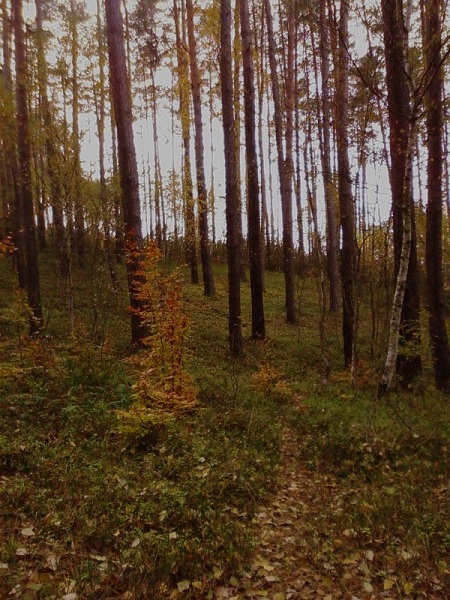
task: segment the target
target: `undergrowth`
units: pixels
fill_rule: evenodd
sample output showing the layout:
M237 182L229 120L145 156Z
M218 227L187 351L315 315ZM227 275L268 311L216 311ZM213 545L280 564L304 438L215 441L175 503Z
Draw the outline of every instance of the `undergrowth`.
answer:
M203 595L216 582L242 568L252 558L253 536L250 525L255 507L270 486L279 451L280 428L276 421L276 404L251 390L240 370L253 370L251 362L227 369L228 356L226 351L211 360L211 349L205 348L211 367L222 372L221 383L215 387L201 371L191 368L201 398L194 412L180 414L177 419L164 419L164 427L147 427L148 436L139 428L128 428L125 436L117 416L128 414L137 401L150 404L149 396L142 397L142 380L164 382L167 372L159 362L160 372L148 374L141 367L152 368L153 348L138 354L123 353L123 341L114 339L117 326L110 317L100 343L92 333L90 321L77 316L74 335L63 338L58 335L60 322L51 323L44 335L31 340L27 335L25 306L11 295L11 305L2 308L0 348L0 598L58 598L75 593L77 598L164 598L186 580ZM162 273L158 296L165 290L170 302L179 304L177 284ZM160 304L160 324L152 328L152 336L159 336L173 314ZM180 346L168 346L160 356L162 361L175 357L181 369ZM190 311L208 309L202 296L197 297ZM202 330L191 335L195 344L203 336ZM78 280L80 293L85 290Z
M391 395L381 402L373 403L370 392L350 394L339 383L311 396L305 403L305 410L290 417L298 435L300 461L306 463L322 487L318 493L323 503L319 513L311 519L303 541L309 548L309 557L319 568L326 564L336 568L351 564L366 565L368 574L374 572L382 588L400 596L444 597L450 583L450 463L448 454L450 447L450 409L447 399L431 390L417 395L400 393Z
M286 423L297 432L299 465L315 483L298 549L313 567L326 575L332 568L345 578L353 566L373 571L382 588L398 597L444 597L449 574L450 532L449 488L450 414L447 400L422 384L414 393L392 395L380 402L373 402L377 379L376 364L360 361L357 390L351 390L349 373L341 369L339 318L327 314L325 332L332 369L329 386L323 388L315 282L304 277L299 284L299 326L291 328L284 323L282 274L267 273L265 302L268 339L264 342L251 342L249 284L243 284L243 329L246 353L241 361L229 358L227 338L227 275L223 267L216 267L217 297L204 299L202 287L181 283L182 270L174 279L159 266L154 268L159 299L165 296L177 310L166 310L162 303L154 317L150 347L138 354L130 350L126 293L110 290L107 270L99 268L87 286L84 271L74 271L75 317L73 334L69 334L64 305L64 285L54 285L54 266L44 261L43 274L46 321L45 334L31 340L27 335L27 310L21 294L14 294L13 275L0 263L1 288L12 292L0 298L0 598L113 598L212 597L215 586L244 571L251 562L256 535L252 522L255 510L271 489L279 465L281 430ZM124 429L119 415L129 415L137 403L153 411L155 388L160 399L174 381L165 367L167 358L179 366L178 374L195 401L189 409L155 424L155 418ZM154 341L164 331L174 331L173 314L181 328L156 358ZM190 318L189 335L184 313Z

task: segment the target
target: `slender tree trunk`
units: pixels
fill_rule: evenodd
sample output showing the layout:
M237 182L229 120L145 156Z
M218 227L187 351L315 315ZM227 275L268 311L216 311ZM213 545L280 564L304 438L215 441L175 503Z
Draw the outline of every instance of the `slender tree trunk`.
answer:
M293 235L292 229L292 170L286 167L283 148L283 122L277 70L276 51L270 0L264 0L269 46L269 57L274 107L274 116L280 186L282 208L283 232L283 266L285 282L286 317L287 322L292 324L296 322L295 291Z
M427 62L428 86L426 94L428 146L428 192L426 238L426 263L429 313L429 331L434 364L435 384L437 389L450 391L450 350L447 332L444 305L444 290L442 264L442 224L443 202L443 89L444 73L441 58L442 39L441 41L440 0L427 0L426 7L425 43Z
M258 161L256 147L256 126L255 101L254 68L252 54L252 40L248 4L248 0L240 0L240 13L243 63L244 95L247 184L248 208L248 238L250 270L252 313L252 338L262 340L265 336L265 321L264 316L261 235L261 226L259 196Z
M38 252L45 250L47 242L46 237L46 199L44 158L42 152L39 152L39 148L33 147L33 154L34 182L35 189L34 196L36 200L37 239Z
M339 244L334 189L331 165L331 142L330 125L331 121L330 98L330 88L329 84L330 76L329 51L330 47L329 22L326 13L326 6L327 0L320 0L320 59L322 88L321 92L322 120L322 142L321 155L324 186L327 223L327 270L330 283L330 312L337 312L339 308Z
M112 87L113 105L117 127L118 143L118 156L122 195L122 204L124 220L127 275L131 309L132 342L140 345L147 332L141 317L143 302L138 293L143 278L141 270L141 254L143 245L139 195L139 185L137 164L132 123L132 111L127 70L122 16L120 10L120 0L106 0L106 23L110 73Z
M235 0L234 19L234 29L233 52L234 63L233 67L233 96L234 106L235 128L236 163L237 194L239 205L239 211L240 215L238 225L240 230L241 250L240 256L241 266L241 282L247 282L246 270L247 266L247 258L245 250L244 252L245 242L243 232L242 218L243 214L247 209L247 202L243 200L243 190L247 194L246 185L242 186L241 163L241 80L240 76L241 70L241 47L240 24L240 0Z
M378 388L378 397L382 397L391 388L396 369L396 364L398 361L398 349L400 337L401 322L405 296L406 292L412 242L411 204L407 201L403 210L402 247L399 259L399 263L395 289L391 312L387 357L381 379ZM408 129L405 133L408 140L408 145L406 158L407 162L412 161L413 147L413 135L411 121L408 125ZM411 185L411 170L407 169L404 182L405 190L405 196Z
M13 197L10 214L10 222L12 241L15 248L13 255L13 267L17 270L20 289L26 288L26 271L24 241L22 223L22 201L19 180L19 170L17 152L17 126L13 108L14 104L12 86L10 45L11 35L11 21L6 0L2 0L2 38L3 60L3 81L5 96L10 99L11 108L4 123L3 151L6 161L5 165L7 186Z
M229 339L231 354L236 357L242 355L243 347L241 324L240 271L240 255L241 251L239 222L240 214L237 187L237 175L236 164L237 160L235 140L235 119L233 101L233 85L231 35L231 0L221 0L220 9L221 34L220 65L223 124L225 155L227 245L229 298Z
M185 237L187 261L190 267L191 284L199 284L196 238L196 228L194 207L193 188L190 153L190 109L188 80L189 80L188 70L189 66L188 61L188 57L184 48L185 43L184 10L184 6L182 6L181 25L177 0L174 0L174 15L176 35L177 60L178 64L178 77L180 112L183 152L183 194L185 206Z
M52 210L55 235L58 252L61 276L64 278L69 278L70 261L63 215L62 192L60 180L58 154L55 144L53 132L54 130L47 90L47 66L45 57L42 6L42 0L35 0L36 10L37 45L38 57L39 90L42 112L43 131L45 143L45 149L47 157L47 166L50 185L51 204Z
M355 320L355 303L354 298L355 286L356 250L355 216L348 151L349 146L348 137L348 70L349 66L348 47L348 27L349 5L347 0L341 0L339 30L339 39L336 93L336 129L338 164L338 188L341 226L342 230L342 258L341 263L342 285L343 318L342 331L343 329L344 361L346 366L351 366L353 358Z
M106 50L104 41L103 26L101 14L101 1L97 0L97 40L99 71L98 96L96 104L97 130L99 142L99 167L101 206L102 217L106 260L107 260L111 281L113 289L117 291L120 287L116 272L112 241L111 238L111 221L109 213L107 185L106 180L105 157L105 131L106 109L106 80L105 76L106 60Z
M20 188L22 203L22 210L26 271L26 284L28 300L31 312L30 321L30 335L37 333L43 328L43 314L41 305L39 272L32 190L31 167L31 152L27 106L27 95L26 84L28 80L23 29L22 4L21 0L12 0L13 25L15 38L16 89L17 130L20 179Z
M113 192L114 218L115 240L114 239L116 263L120 264L125 253L124 233L123 216L122 211L121 194L119 189L120 185L119 179L120 179L118 163L117 148L117 132L116 121L114 113L114 103L111 93L110 103L111 107L110 112L110 120L112 144L112 174Z
M164 230L162 214L162 199L163 197L161 175L159 165L159 152L157 106L155 84L153 74L151 74L152 82L151 89L152 87L151 108L153 135L154 174L155 226L155 234L158 247L162 253L163 250L163 230Z
M70 14L72 75L71 83L72 91L72 139L74 158L74 201L75 235L75 242L79 266L84 266L85 252L85 235L84 212L82 201L82 175L80 154L79 107L78 57L79 53L78 30L77 7L74 0L70 0Z
M298 42L297 38L295 46L295 56L294 60L295 78L295 82L296 90L294 103L295 119L295 127L294 125L295 134L295 197L297 213L298 245L300 264L303 264L305 254L304 239L303 213L302 202L301 184L302 180L301 171L301 144L300 140L301 134L300 111L300 99L299 86L300 84L299 77ZM298 30L295 35L298 37Z
M408 386L421 371L419 313L420 309L419 290L419 278L414 207L411 182L412 154L409 150L410 144L409 135L413 133L411 123L414 118L411 108L411 95L409 87L407 51L408 19L403 12L403 4L401 0L382 0L381 6L383 18L390 135L390 156L391 160L390 179L392 192L395 276L398 277L400 261L404 244L404 212L407 211L411 226L411 239L406 286L404 294L400 327L400 349L395 365L402 385ZM409 186L404 185L408 180Z
M195 137L195 148L197 183L199 225L200 239L200 247L203 273L204 295L210 297L215 295L215 287L209 245L208 219L207 202L207 194L204 164L204 154L203 131L201 100L200 78L197 60L197 53L194 26L194 10L192 0L186 0L188 39L190 64L191 78L191 87L194 111Z
M258 108L258 146L260 163L261 185L261 234L264 242L262 245L262 260L263 268L266 264L266 256L270 254L270 246L271 242L270 233L270 227L267 202L267 192L265 166L263 124L264 95L265 89L265 83L264 79L265 73L264 50L264 13L261 6L260 36L258 36L257 18L254 4L254 13L253 17L255 38L255 46L257 49L255 56L257 63L257 68L256 72L257 78Z

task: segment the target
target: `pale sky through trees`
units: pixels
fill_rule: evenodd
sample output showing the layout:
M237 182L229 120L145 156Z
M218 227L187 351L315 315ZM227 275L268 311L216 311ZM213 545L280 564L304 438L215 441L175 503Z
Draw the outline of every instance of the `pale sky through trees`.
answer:
M158 99L158 130L162 176L166 188L169 184L173 167L177 174L181 174L181 139L179 122L177 114L172 118L171 105L178 111L178 95L176 90L172 102L171 95L172 78L170 64L177 58L165 54L156 74L156 83L160 91ZM209 76L204 72L203 89L203 115L205 150L205 173L209 190L211 183L211 145L213 149L215 196L216 204L215 212L217 239L224 238L225 229L223 133L221 122L215 115L212 122L212 144L211 139L209 106ZM369 157L367 164L365 198L369 223L388 220L390 211L391 197L388 174L382 157L383 147L381 132L377 131L375 139L369 141L369 151L376 153L377 159ZM142 96L137 90L140 86L132 58L132 81L135 116L134 130L138 161L138 169L141 181L141 203L143 207L143 221L144 233L148 233L149 216L145 214L144 191L148 195L148 174L143 181L143 168L147 169L147 163L153 164L153 149L151 117L145 120ZM98 145L94 107L92 101L85 97L80 117L81 141L83 168L86 174L98 178ZM351 63L367 52L367 31L354 13L351 28L352 42ZM80 27L81 50L80 57L80 72L90 64L83 52L83 41L90 37L95 26L96 0L87 0L86 5L91 19ZM275 227L279 232L281 228L281 213L275 150L272 154L271 174L273 182L274 210ZM323 227L325 217L319 151L316 143L317 185L317 198L320 223ZM173 27L168 14L172 3L159 1L159 17L168 22L167 36L173 36ZM350 140L351 146L350 151L353 185L362 175L356 172L357 159L355 144ZM52 40L47 58L50 62L62 57L62 46ZM215 90L214 111L220 115L220 96L216 93L218 81L218 68L212 77ZM303 181L302 196L304 229L306 233L307 213L306 190ZM107 164L111 169L111 138L107 120L106 138L108 151ZM46 22L45 27L59 36L60 24ZM26 8L26 16L31 22L34 18L34 3L29 3ZM242 129L241 173L245 172L245 161ZM266 179L269 168L267 157L267 127L265 126ZM315 95L315 83L311 73L310 94ZM85 80L83 84L88 95L90 82ZM129 12L133 10L134 1L127 2ZM136 55L136 48L132 42L132 57ZM168 227L171 228L171 216L168 214ZM381 40L374 38L371 43L378 44ZM265 100L264 113L265 124L267 106ZM92 60L94 71L96 67L95 56ZM67 113L70 122L70 106ZM305 137L302 130L301 141ZM172 126L175 132L172 139ZM201 42L198 49L202 52ZM246 226L244 214L244 232ZM296 216L294 206L294 221Z

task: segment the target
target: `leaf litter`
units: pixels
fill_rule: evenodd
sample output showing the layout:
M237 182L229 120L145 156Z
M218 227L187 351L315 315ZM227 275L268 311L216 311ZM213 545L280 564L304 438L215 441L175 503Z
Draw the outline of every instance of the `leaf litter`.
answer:
M267 496L253 517L253 528L256 541L255 554L249 570L230 578L224 586L215 576L205 585L189 590L188 598L197 598L238 600L267 598L271 600L345 599L354 600L370 600L420 597L437 599L449 597L441 580L420 573L418 569L397 574L397 564L387 550L385 540L371 539L375 547L368 547L364 532L336 527L327 531L323 518L325 513L330 523L337 523L346 510L346 502L354 502L334 474L312 470L300 463L297 434L289 424L285 423L283 432L282 453L278 469L275 491ZM412 553L404 549L396 549L398 557L404 564L412 558ZM420 585L404 580L409 574L414 575ZM450 575L446 561L440 568L440 572ZM172 593L172 599L180 596L176 593Z

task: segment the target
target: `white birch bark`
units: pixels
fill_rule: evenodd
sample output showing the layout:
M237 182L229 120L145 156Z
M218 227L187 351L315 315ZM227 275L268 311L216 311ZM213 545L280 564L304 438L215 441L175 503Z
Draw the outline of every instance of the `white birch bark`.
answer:
M412 239L411 218L411 206L409 200L409 191L411 183L411 168L414 146L414 139L412 122L410 123L408 131L408 147L406 172L404 186L403 233L402 247L396 284L391 310L388 347L385 364L378 388L378 398L384 395L391 387L395 374L399 343L399 335L401 318L407 278Z

